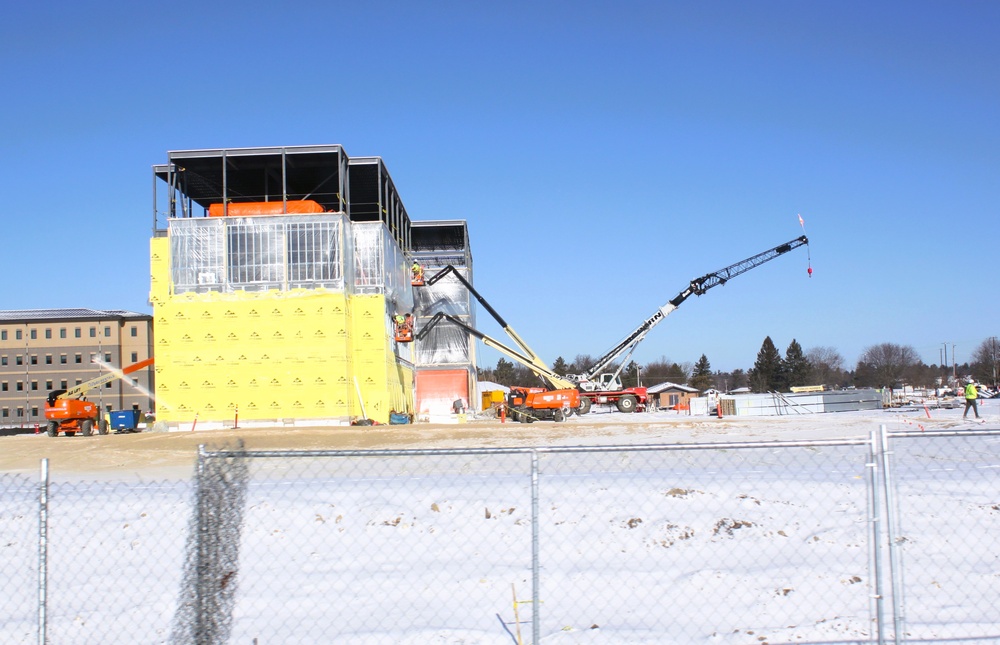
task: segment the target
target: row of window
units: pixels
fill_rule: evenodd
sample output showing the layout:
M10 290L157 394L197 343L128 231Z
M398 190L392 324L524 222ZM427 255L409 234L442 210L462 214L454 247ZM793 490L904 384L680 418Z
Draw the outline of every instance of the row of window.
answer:
M38 336L38 329L30 329L28 331L30 340L37 340ZM53 339L53 330L47 327L44 331L44 339ZM23 340L23 329L14 330L15 340ZM8 340L8 330L0 330L0 341L4 341ZM74 338L82 338L82 327L75 327L74 332ZM97 337L97 327L89 327L89 335L92 339ZM109 325L103 328L104 337L111 337L112 329ZM67 339L67 328L59 328L59 338ZM130 336L134 337L138 337L138 327L134 325L130 329Z
M16 410L16 416L13 418L24 418L24 408L18 407ZM2 410L2 418L6 419L11 417L9 408L4 407ZM38 407L32 407L30 417L34 418L38 417Z
M25 387L29 385L29 382L15 381L15 391L21 392L25 391ZM0 384L0 392L6 392L10 391L9 382L3 380ZM30 381L30 391L38 391L39 387L38 381ZM52 390L54 381L49 380L45 382L45 389L48 391ZM60 389L68 389L68 380L60 380ZM113 382L104 383L106 389L112 388ZM138 378L132 378L133 385L138 385ZM83 381L77 378L74 385L80 385Z
M25 365L24 359L27 358L30 365L38 365L38 355L14 355L15 365ZM9 365L9 360L7 354L0 356L0 366L5 366ZM73 361L77 364L82 364L83 360L83 353L76 353ZM44 365L53 365L53 355L45 355ZM68 364L68 354L60 354L59 361L60 364ZM112 359L112 354L108 352L104 354L104 363L110 363ZM138 352L131 352L131 362L134 363L138 361ZM96 362L98 353L90 353L90 363Z
M15 391L24 391L27 384L26 382L16 381L15 384ZM5 392L9 391L9 384L6 380L0 383L0 392ZM30 381L30 390L35 391L39 390L38 381ZM46 390L53 390L53 381L46 381ZM60 386L63 389L67 389L68 380L62 380ZM79 385L83 381L80 379L76 379L76 385ZM106 386L110 386L109 382Z
M13 418L24 418L25 407L17 407L13 416ZM12 417L10 408L3 407L0 415L4 420ZM35 406L30 408L30 418L39 418L39 408ZM112 405L106 405L105 408L109 414L112 410Z

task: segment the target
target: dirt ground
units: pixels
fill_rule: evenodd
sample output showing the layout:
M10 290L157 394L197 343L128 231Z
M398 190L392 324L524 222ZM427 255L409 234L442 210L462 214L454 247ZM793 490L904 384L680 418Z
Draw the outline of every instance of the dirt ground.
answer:
M468 423L369 426L299 427L270 427L125 434L85 437L53 437L32 434L0 437L0 472L38 473L42 458L48 458L50 475L55 478L105 477L174 478L192 475L199 444L212 448L231 446L240 439L249 450L297 450L310 449L357 450L599 445L654 443L729 442L791 440L797 441L867 437L872 429L889 422L890 430L949 429L960 424L960 411L935 411L933 420L919 411L901 414L875 411L776 417L694 417L665 413L632 414L596 413L570 419L562 423L502 424L495 420L472 420Z
M537 444L612 434L611 426L604 424L566 424L538 423L529 425L483 421L464 424L426 424L385 426L277 427L208 430L191 432L118 434L50 438L43 433L0 437L0 472L37 472L42 458L49 458L50 473L125 471L153 472L193 468L199 444L214 447L233 445L239 439L250 450L293 450L316 449L351 450L460 447L488 447Z

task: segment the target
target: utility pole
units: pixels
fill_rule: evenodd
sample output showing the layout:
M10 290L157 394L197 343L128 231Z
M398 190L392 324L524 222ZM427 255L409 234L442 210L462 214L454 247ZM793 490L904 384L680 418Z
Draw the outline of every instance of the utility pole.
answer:
M989 353L991 361L993 380L995 390L998 386L997 374L998 354L997 350L998 346L998 341L996 336L991 337L991 350Z
M953 342L952 347L952 351L953 373L953 378L957 379L957 362L955 352L955 348L956 346Z

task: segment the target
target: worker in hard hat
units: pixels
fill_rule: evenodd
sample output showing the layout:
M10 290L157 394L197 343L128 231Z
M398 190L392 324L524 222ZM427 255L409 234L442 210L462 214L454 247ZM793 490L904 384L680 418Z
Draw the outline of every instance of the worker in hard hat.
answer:
M963 419L967 419L967 414L970 408L974 411L976 420L980 418L978 412L977 404L978 390L972 378L968 378L965 388L965 409L963 415Z
M411 268L411 283L418 285L423 284L423 267L417 262L415 260Z

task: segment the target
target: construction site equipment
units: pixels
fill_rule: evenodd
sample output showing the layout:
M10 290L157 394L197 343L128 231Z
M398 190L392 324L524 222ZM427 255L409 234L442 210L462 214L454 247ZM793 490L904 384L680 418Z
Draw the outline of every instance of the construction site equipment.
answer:
M142 417L141 412L137 409L129 410L117 410L109 412L110 425L110 429L118 433L138 432L138 426Z
M450 274L455 276L493 317L520 349L513 349L472 327L457 317L439 312L430 318L415 338L420 340L443 319L453 323L495 349L530 369L550 384L555 392L578 391L576 406L561 405L558 409L584 414L588 413L594 404L614 404L622 413L645 409L648 400L646 387L624 388L619 375L638 345L650 331L692 295L702 295L709 290L798 247L808 245L808 238L804 235L726 267L691 280L688 286L641 324L614 347L599 358L589 370L580 374L558 375L527 344L459 271L449 265L425 281L425 285L432 285ZM542 406L537 409L551 409L552 403L532 400L532 404ZM620 361L617 369L609 374L604 371L616 361ZM562 404L573 399L566 393Z
M539 388L511 388L511 393L506 404L513 418L520 421L529 422L539 419L549 419L560 421L574 412L585 415L590 409L590 401L580 397L576 388L546 366L538 363L524 354L507 346L493 338L472 327L459 318L439 311L423 326L415 338L420 341L443 320L448 321L478 338L488 346L494 348L527 367L554 386L550 391ZM561 383L566 383L566 387L557 387ZM533 354L529 349L526 353Z
M715 286L721 285L738 276L794 249L808 244L808 238L804 235L790 241L726 267L690 281L689 285L666 304L661 307L614 347L599 358L589 370L583 373L565 376L586 393L615 391L621 389L620 374L637 346L644 339L651 329L661 322L692 295L702 295ZM603 373L610 365L621 358L618 367L613 373Z
M551 420L557 422L563 421L579 409L581 400L580 393L575 389L568 389L546 390L542 388L528 388L514 386L507 397L507 415L514 421L525 423L531 423L536 420Z
M505 394L503 390L493 390L489 391L485 391L481 393L481 406L483 410L487 410L503 404L505 399Z
M497 350L530 369L550 384L551 388L546 396L540 396L541 392L533 392L520 387L523 395L518 397L516 390L508 400L507 406L514 420L530 422L539 419L562 420L573 413L587 414L592 406L592 398L580 395L576 385L552 370L475 288L454 266L449 265L425 281L426 286L433 285L449 274L454 275L491 315L520 349L514 349L472 327L459 318L442 312L436 313L421 329L415 338L421 341L441 320L447 320L481 340L484 344ZM613 399L622 411L631 412L640 404L644 406L646 402L645 388L630 388L616 393L606 393L604 399Z
M398 314L393 318L394 332L394 338L397 342L406 343L413 341L414 323L412 314Z
M47 421L46 430L49 437L56 437L61 431L67 436L73 436L78 432L85 436L92 436L95 426L100 434L107 434L109 428L99 419L100 412L96 404L85 399L90 390L150 366L155 362L152 357L118 370L114 370L95 378L79 384L67 390L54 390L49 393L45 401L44 412Z

